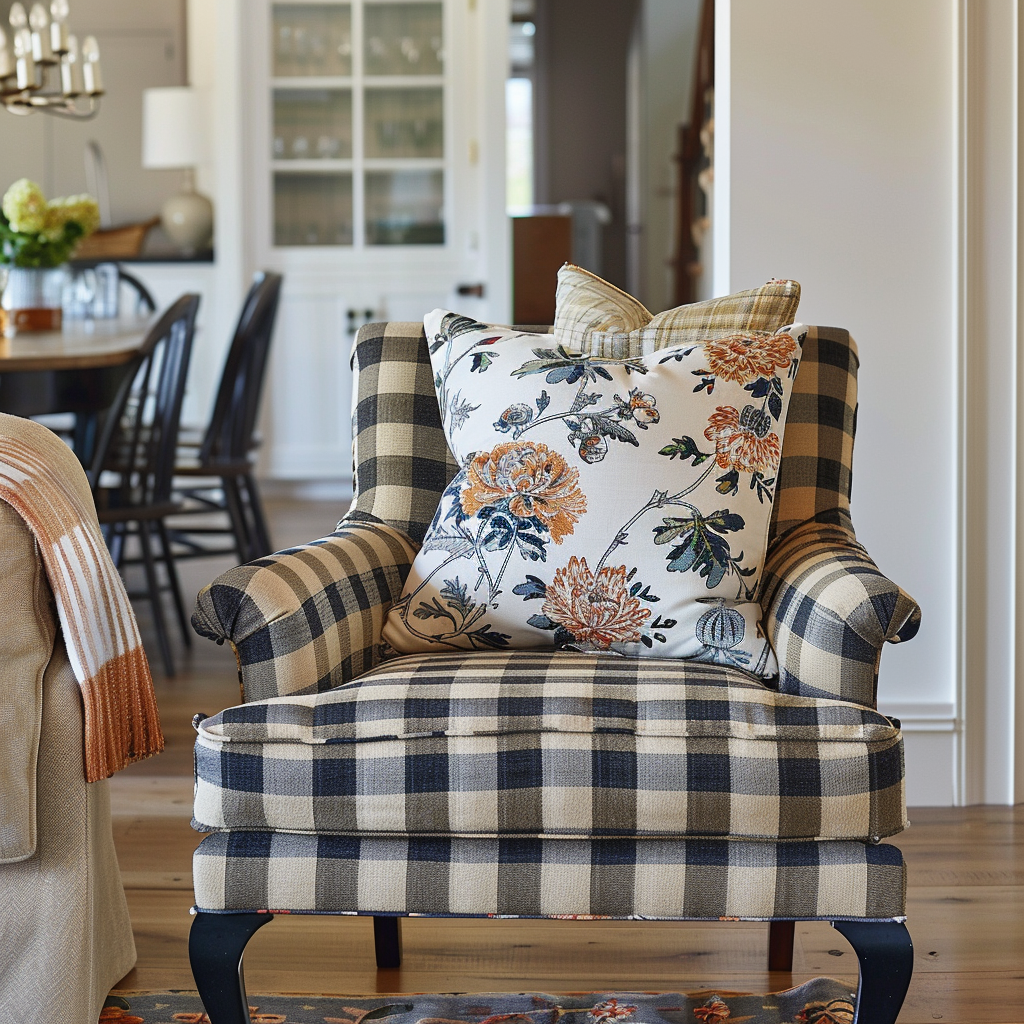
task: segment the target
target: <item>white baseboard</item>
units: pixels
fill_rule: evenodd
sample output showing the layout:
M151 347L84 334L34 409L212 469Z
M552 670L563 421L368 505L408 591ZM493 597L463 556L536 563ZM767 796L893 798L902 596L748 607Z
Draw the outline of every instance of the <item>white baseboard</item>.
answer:
M329 479L286 479L264 478L259 481L261 492L265 498L277 500L318 501L330 501L336 503L343 512L352 499L352 488L350 480Z
M956 747L958 736L955 708L952 702L883 702L878 706L881 713L900 720L904 734L907 798L908 806L954 806L957 802L956 771Z

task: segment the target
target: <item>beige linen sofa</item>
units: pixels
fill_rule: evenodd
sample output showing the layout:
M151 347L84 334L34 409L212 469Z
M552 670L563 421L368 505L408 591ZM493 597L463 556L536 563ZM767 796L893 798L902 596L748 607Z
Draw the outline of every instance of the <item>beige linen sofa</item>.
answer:
M93 1024L108 992L135 964L136 952L112 837L108 780L86 784L84 773L82 697L64 645L51 592L34 538L15 509L0 500L0 852L0 1021L16 1024Z

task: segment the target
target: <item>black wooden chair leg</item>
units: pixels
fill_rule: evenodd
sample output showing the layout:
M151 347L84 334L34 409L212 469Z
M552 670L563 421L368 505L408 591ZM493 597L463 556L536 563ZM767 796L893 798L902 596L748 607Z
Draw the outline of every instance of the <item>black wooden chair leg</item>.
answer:
M186 647L192 647L192 632L182 599L180 584L171 548L169 532L164 521L161 519L156 521L155 525L161 540L161 550L175 609L184 643Z
M792 972L795 931L795 922L781 920L769 922L769 933L768 970L775 972Z
M401 965L401 948L400 917L374 917L374 943L377 969L397 968Z
M252 474L245 474L242 478L247 495L254 526L253 535L257 549L253 557L265 557L273 552L273 548L261 501L259 490L255 478Z
M239 557L244 564L253 559L254 542L245 515L244 506L237 480L232 477L223 477L222 482L226 509L227 509Z
M215 914L198 912L192 924L189 937L189 959L197 989L211 1024L250 1024L250 1020L242 966L242 957L245 946L255 931L270 921L273 915L251 913L229 914Z
M175 676L175 668L162 607L161 594L152 547L149 522L141 519L138 523L138 532L154 625L167 677Z
M856 1009L852 1024L895 1024L909 987L913 969L913 949L911 937L904 923L896 922L835 921L832 926L847 938L857 955L860 967Z

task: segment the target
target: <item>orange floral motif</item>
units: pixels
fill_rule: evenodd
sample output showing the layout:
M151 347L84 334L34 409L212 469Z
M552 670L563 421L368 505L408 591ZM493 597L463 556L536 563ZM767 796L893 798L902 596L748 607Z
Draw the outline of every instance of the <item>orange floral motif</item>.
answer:
M556 571L552 582L547 586L543 614L566 629L578 642L589 644L600 650L608 649L613 643L635 643L641 641L641 630L651 613L638 598L631 596L625 566L601 568L596 575L589 569L585 558L571 556L567 566Z
M717 997L713 997L703 1005L694 1009L695 1018L703 1024L718 1024L731 1018L731 1012L727 1004Z
M120 1024L144 1024L144 1018L132 1014L120 1007L112 1006L106 1006L102 1008L99 1019L100 1024L107 1024L107 1022L117 1021Z
M467 483L460 495L462 510L470 516L489 505L506 507L513 516L522 519L537 518L548 530L555 543L560 543L563 537L573 533L574 527L587 508L586 498L578 486L578 470L570 466L560 454L539 443L513 441L497 445L489 452L477 453L467 468Z
M796 1021L800 1024L852 1024L854 1016L854 1006L850 1001L843 999L835 999L828 1002L815 1002L806 1004L803 1010L796 1015Z
M788 367L797 349L797 343L790 334L763 335L738 333L722 338L705 341L704 346L711 374L723 380L746 384L760 377L773 377L777 370Z
M619 1000L613 998L597 1004L589 1011L589 1016L599 1022L625 1019L633 1015L638 1010L637 1006L619 1002Z
M723 469L734 469L749 473L758 472L764 474L772 471L778 466L781 455L781 441L776 433L768 431L770 420L767 414L753 406L748 406L741 412L734 407L719 407L709 418L709 425L703 436L715 444L717 465Z

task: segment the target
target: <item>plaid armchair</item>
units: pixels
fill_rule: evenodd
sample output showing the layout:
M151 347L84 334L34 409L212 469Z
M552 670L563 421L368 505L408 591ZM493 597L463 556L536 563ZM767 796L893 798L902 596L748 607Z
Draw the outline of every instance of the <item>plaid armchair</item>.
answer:
M915 601L882 575L854 535L849 512L858 359L847 331L819 328L808 331L789 415L761 597L767 631L782 669L775 689L738 670L704 663L537 651L430 654L381 660L380 632L444 490L457 470L442 433L422 325L392 322L363 327L353 351L355 501L333 535L228 571L200 593L192 625L236 653L244 703L207 719L197 715L195 828L208 833L193 858L196 907L189 948L196 982L213 1024L248 1022L240 965L246 940L277 911L374 916L378 965L397 966L401 915L770 920L770 967L788 969L795 920L827 919L852 942L862 965L856 1021L894 1022L910 980L913 953L905 924L905 867L899 849L879 841L906 827L900 724L875 710L878 663L883 643L911 639L921 618Z

